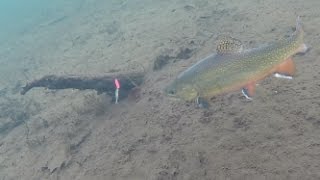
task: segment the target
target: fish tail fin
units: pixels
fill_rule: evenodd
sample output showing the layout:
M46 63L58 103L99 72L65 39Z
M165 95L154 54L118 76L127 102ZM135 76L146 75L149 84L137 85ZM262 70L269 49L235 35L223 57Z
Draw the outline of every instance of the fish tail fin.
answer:
M300 37L302 40L303 38L304 33L303 28L301 18L299 15L296 20L296 29L294 35Z
M299 42L301 42L298 44L301 44L296 51L298 51L295 53L300 53L304 54L305 53L310 49L304 42L304 33L302 24L301 19L301 18L299 15L296 20L296 30L294 34L292 35L295 36L298 41Z
M302 25L301 18L299 15L296 20L296 31L301 31L302 29Z

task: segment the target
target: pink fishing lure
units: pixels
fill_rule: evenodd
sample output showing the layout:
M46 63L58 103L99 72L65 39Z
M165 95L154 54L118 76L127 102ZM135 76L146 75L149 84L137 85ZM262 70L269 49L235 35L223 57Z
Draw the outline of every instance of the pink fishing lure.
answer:
M120 83L118 79L115 79L114 81L116 88L116 89L120 89Z

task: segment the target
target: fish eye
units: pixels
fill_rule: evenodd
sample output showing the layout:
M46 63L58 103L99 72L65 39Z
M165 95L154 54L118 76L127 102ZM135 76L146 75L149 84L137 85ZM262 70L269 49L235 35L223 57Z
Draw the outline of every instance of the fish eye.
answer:
M173 90L169 90L169 92L168 93L172 95L176 94L175 93L175 91Z
M171 89L167 89L167 93L170 95L175 95L176 91L177 90L173 89L169 88Z

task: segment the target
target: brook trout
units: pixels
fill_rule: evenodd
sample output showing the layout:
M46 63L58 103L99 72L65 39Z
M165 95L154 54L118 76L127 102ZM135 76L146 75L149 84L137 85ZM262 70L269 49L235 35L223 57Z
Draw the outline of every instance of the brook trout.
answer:
M214 96L228 92L242 89L242 92L247 99L251 99L255 92L256 83L261 80L272 74L278 77L291 79L295 71L295 65L291 57L297 53L303 53L307 51L307 46L304 44L303 39L304 34L301 23L300 17L298 17L296 23L296 30L289 38L278 41L266 46L252 49L242 50L242 43L238 40L230 37L226 37L218 41L217 52L201 60L177 76L177 77L170 85L165 88L165 93L170 96L179 98L187 101L196 100L200 98L207 100Z

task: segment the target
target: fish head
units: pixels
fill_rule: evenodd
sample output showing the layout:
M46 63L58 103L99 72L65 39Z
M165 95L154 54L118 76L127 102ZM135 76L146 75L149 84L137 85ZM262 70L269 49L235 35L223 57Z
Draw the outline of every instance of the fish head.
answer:
M166 87L165 90L165 94L170 97L174 99L182 99L186 101L190 101L197 98L198 94L198 93L195 88L190 85L182 84L174 82L173 83Z

